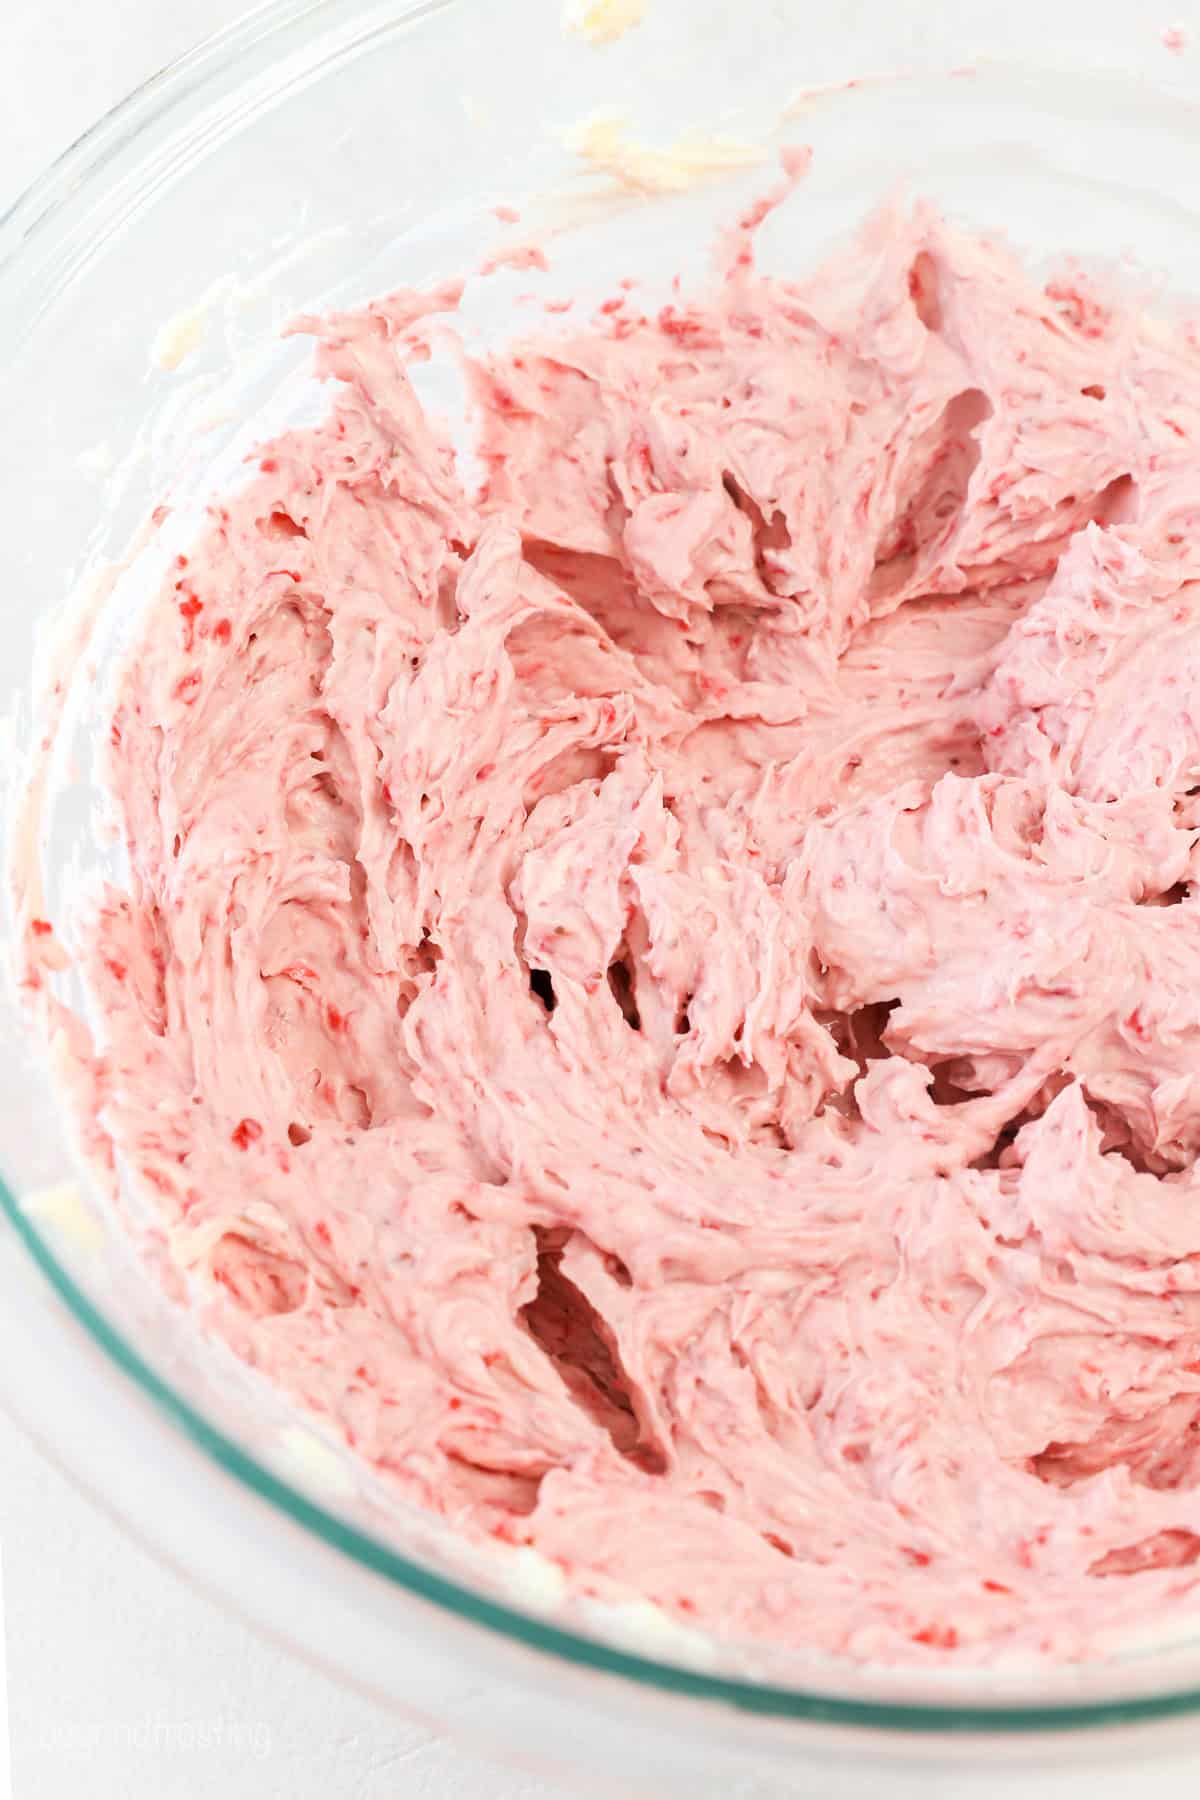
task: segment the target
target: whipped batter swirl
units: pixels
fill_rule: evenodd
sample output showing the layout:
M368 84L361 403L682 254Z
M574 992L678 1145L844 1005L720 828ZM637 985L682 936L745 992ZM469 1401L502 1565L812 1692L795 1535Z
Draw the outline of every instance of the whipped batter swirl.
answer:
M94 1055L94 1105L214 1329L390 1477L465 1533L536 1547L583 1593L648 1597L678 1617L729 1633L888 1659L982 1658L1017 1649L1074 1657L1183 1602L1200 1579L1200 903L1194 895L1200 771L1200 348L1194 326L1111 305L1081 279L1040 286L998 245L959 234L923 208L872 220L852 249L805 283L759 276L743 237L717 290L644 313L635 292L469 366L485 485L469 493L406 368L450 331L456 286L309 323L332 401L325 423L271 441L175 570L122 676L108 757L131 873L83 922L87 969L106 1022Z

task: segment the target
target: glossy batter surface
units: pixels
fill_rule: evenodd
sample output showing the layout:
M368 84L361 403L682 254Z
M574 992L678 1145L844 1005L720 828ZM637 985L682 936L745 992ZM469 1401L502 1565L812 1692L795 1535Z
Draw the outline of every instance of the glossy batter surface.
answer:
M452 323L455 288L312 323L332 405L325 423L273 441L175 573L123 675L109 758L132 874L87 921L88 967L106 1019L96 1106L123 1159L160 1206L170 1250L217 1330L413 1495L468 1533L536 1547L588 1594L649 1597L679 1618L718 1630L892 1660L1091 1651L1125 1625L1170 1617L1200 1576L1200 902L1193 895L1200 756L1200 354L1190 326L1111 308L1081 279L1040 286L1003 250L918 211L876 218L847 253L804 284L758 276L744 232L717 288L646 315L627 291L587 324L562 320L470 372L485 486L470 493L405 372Z

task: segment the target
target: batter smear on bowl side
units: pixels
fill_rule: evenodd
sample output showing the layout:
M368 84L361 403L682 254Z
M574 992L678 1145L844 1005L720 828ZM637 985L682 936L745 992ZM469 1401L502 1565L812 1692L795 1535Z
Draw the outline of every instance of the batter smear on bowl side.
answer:
M715 289L643 316L635 293L469 365L484 486L471 492L405 369L452 328L455 285L307 323L332 402L325 422L270 441L173 572L121 674L106 760L131 869L72 925L103 1022L90 1067L93 1113L160 1219L212 1328L415 1498L470 1536L535 1547L584 1595L649 1598L678 1619L728 1634L898 1661L1091 1654L1129 1627L1171 1620L1200 1587L1200 1103L1200 343L1192 326L1113 305L1083 280L1040 285L1004 250L917 209L884 213L812 280L765 279L741 236Z

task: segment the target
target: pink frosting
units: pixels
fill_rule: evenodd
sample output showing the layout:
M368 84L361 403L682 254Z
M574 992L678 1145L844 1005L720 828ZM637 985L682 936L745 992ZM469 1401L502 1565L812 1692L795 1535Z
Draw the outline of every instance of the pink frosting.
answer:
M761 278L748 249L755 209L715 292L645 315L626 289L589 324L467 362L486 480L472 495L405 369L449 333L457 286L309 323L333 401L326 422L273 441L174 574L122 676L109 761L132 873L83 923L87 969L105 1019L95 1105L124 1162L155 1201L210 1324L399 1485L467 1534L536 1547L581 1593L648 1597L680 1618L736 1635L892 1659L1089 1654L1132 1625L1168 1619L1200 1580L1200 901L1193 898L1200 780L1200 350L1187 323L1143 316L1075 277L1042 288L1000 246L952 231L927 209L882 215L811 282Z

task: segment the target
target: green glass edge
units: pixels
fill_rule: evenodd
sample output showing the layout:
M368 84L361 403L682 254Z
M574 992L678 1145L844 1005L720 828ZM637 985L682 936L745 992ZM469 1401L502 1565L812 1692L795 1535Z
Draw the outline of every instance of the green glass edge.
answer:
M228 1474L343 1555L446 1611L551 1656L656 1689L733 1706L750 1714L909 1733L1041 1733L1102 1727L1183 1715L1200 1710L1200 1689L1122 1701L1040 1707L961 1707L863 1702L704 1674L623 1651L548 1624L477 1594L404 1558L297 1492L229 1439L162 1380L83 1293L0 1177L0 1210L50 1287L102 1352L177 1427ZM241 46L331 9L321 0L266 0L224 29L210 36L128 95L63 152L0 217L0 267L52 216L58 201L75 190L85 172L92 174L135 133L138 111L152 95L160 111L172 97L171 88L201 82ZM427 9L417 4L408 9L416 15Z

